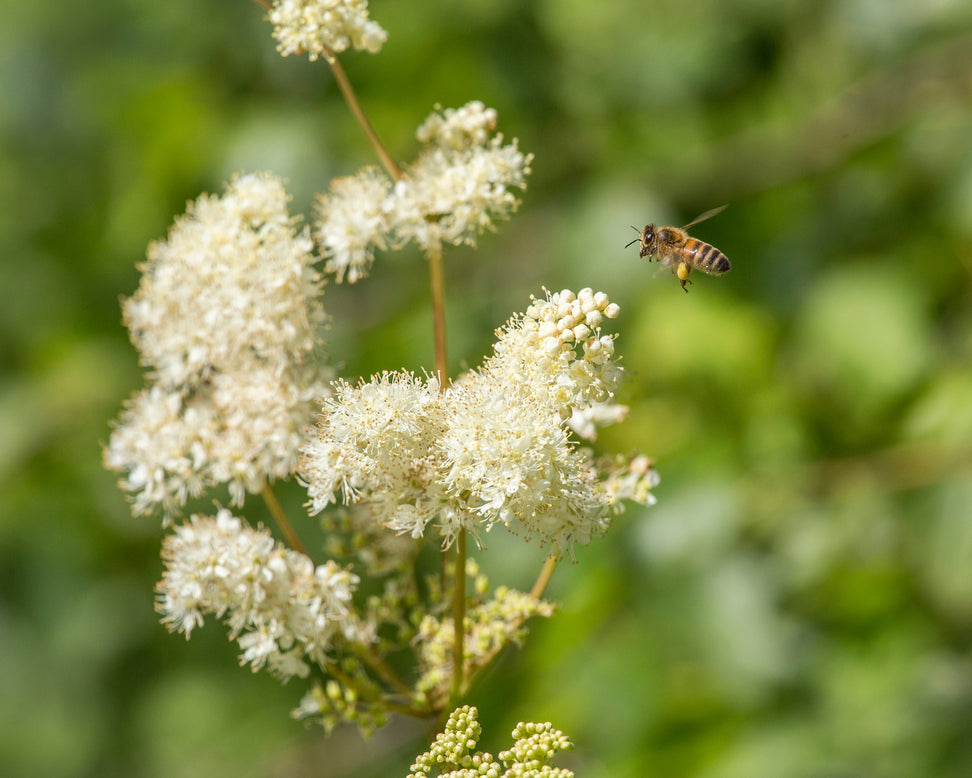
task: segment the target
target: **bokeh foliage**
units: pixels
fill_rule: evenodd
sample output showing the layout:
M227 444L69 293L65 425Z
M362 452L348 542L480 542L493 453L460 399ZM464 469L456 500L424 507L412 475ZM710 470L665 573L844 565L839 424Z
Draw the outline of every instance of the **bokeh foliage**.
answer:
M473 695L493 750L519 720L550 720L578 745L565 761L582 776L958 777L972 772L972 15L964 0L651 0L429 0L420 4L372 0L372 13L391 34L381 56L347 55L344 64L377 128L400 160L414 155L414 129L433 107L480 99L500 112L500 128L537 156L521 213L479 247L447 254L452 367L478 364L502 321L542 286L604 289L622 308L617 345L628 370L629 421L602 434L601 449L651 453L663 477L657 508L624 516L610 534L557 571L551 592L564 606L519 655L508 656ZM143 250L200 191L216 191L235 171L269 169L290 179L296 212L309 214L312 194L373 159L323 65L277 58L260 9L251 3L110 1L92 4L6 4L0 40L0 550L0 772L12 776L327 776L404 774L429 732L404 722L364 743L350 730L327 739L286 719L296 692L235 667L232 648L214 627L187 644L160 628L152 612L152 587L160 573L158 524L134 520L99 457L109 422L141 376L119 319L118 296L134 291ZM370 280L327 290L330 352L346 377L432 365L431 324L421 259L407 252L379 256ZM724 250L735 266L724 278L697 277L689 295L622 246L646 220L679 224L724 201L730 209L693 232ZM495 535L481 561L495 581L530 586L542 554ZM284 490L299 516L300 490Z

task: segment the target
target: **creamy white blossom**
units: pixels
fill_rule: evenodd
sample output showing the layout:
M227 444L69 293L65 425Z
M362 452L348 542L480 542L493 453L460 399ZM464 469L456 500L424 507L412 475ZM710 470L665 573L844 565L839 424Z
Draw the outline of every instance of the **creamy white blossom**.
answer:
M458 150L474 146L485 146L497 124L497 113L495 109L488 108L480 101L472 101L457 109L449 108L443 110L437 105L435 110L416 131L416 137L420 142Z
M129 402L115 426L104 454L107 468L125 473L120 485L133 494L133 512L143 515L160 506L168 517L206 489L223 483L229 486L233 504L242 504L245 492L258 492L268 480L290 477L296 466L299 449L314 408L327 388L311 367L296 369L309 374L297 376L261 369L210 376L192 391L169 391L156 383L138 392Z
M189 205L185 215L177 219L166 240L150 244L138 291L123 303L124 320L140 356L156 380L174 388L211 373L233 371L243 363L282 366L301 362L314 349L318 330L325 316L319 299L323 282L314 265L313 244L307 231L301 230L287 212L288 195L280 178L267 174L253 174L234 177L223 196L203 195Z
M520 152L516 139L505 145L502 134L491 135L497 124L496 110L485 107L480 101L473 101L457 109L436 109L419 128L416 137L427 145L396 186L396 202L392 217L397 241L414 241L425 250L436 249L442 244L474 244L477 234L492 228L495 220L508 217L520 204L512 189L525 189L533 155Z
M106 467L123 473L122 487L132 493L135 513L145 513L161 506L167 518L206 488L227 483L234 504L242 503L245 492L259 491L267 481L292 475L301 438L312 417L313 405L327 389L328 372L320 365L317 341L324 314L320 298L322 280L313 266L312 241L287 213L287 195L281 180L269 175L248 175L235 178L222 198L204 195L190 205L186 215L178 219L165 240L151 245L138 291L123 304L125 322L149 372L149 385L129 400L113 430L104 455Z
M338 383L334 396L325 400L317 432L303 448L300 468L315 512L342 498L368 506L377 522L419 538L432 523L449 545L463 529L476 535L499 522L528 538L550 543L555 554L565 553L576 542L585 543L605 530L619 490L609 491L595 462L572 440L567 423L577 409L583 410L610 399L620 375L611 337L600 333L600 320L618 315L618 308L605 295L586 289L575 295L567 290L533 302L526 314L514 317L499 333L494 353L480 370L467 373L442 393L435 382L406 374L386 374L355 386Z
M386 374L355 386L342 382L335 383L334 397L325 399L317 433L304 445L300 470L307 484L312 512L318 512L341 496L348 504L366 496L374 511L382 516L382 523L420 537L427 523L443 512L453 512L455 508L436 476L437 461L433 450L444 423L443 399L435 379L424 380L407 373Z
M389 210L391 206L390 194L392 187L391 180L376 167L368 166L353 176L334 179L327 193L318 198L316 206L318 216L315 234L327 260L325 271L333 274L339 283L346 277L351 284L368 274L376 248L386 249L386 236L390 229Z
M277 48L281 55L306 54L312 61L322 56L326 58L332 54L344 51L350 47L374 54L379 52L387 37L387 32L369 17L368 0L275 0L269 18L274 27L273 35L278 44Z
M468 495L465 502L489 524L497 520L529 538L541 538L551 543L556 554L564 552L575 542L585 544L608 527L606 496L587 453L572 443L565 422L575 411L609 399L620 377L620 368L614 360L613 336L600 335L599 317L617 315L619 309L604 295L585 288L577 296L567 290L533 302L524 315L513 317L499 333L494 352L482 369L457 383L452 398L452 419L439 447L445 468L444 477L451 493Z
M230 636L242 648L241 663L250 664L254 670L265 667L281 677L306 676L312 664L322 665L334 639L355 640L358 627L351 598L359 579L333 562L315 566L307 556L279 545L267 531L250 528L224 508L214 517L193 516L189 523L180 526L164 542L162 553L166 571L157 587L157 609L170 629L190 636L193 629L202 624L207 614L226 620Z
M591 441L596 440L598 428L621 422L626 418L629 410L628 406L616 404L612 401L595 403L585 408L574 408L571 417L567 422L573 432L583 439Z
M440 250L443 245L474 244L477 236L514 211L520 204L514 190L524 190L533 155L520 152L515 139L506 145L501 134L491 135L496 125L496 112L476 100L458 109L436 110L419 128L417 136L426 145L412 164L404 166L400 180L394 181L375 167L367 167L355 175L335 180L318 202L315 235L327 260L326 270L341 280L355 281L368 274L376 247L399 249L412 241L425 251Z
M198 465L205 457L197 430L209 428L209 414L202 408L184 413L185 399L181 391L169 391L155 384L137 392L127 403L111 435L110 441L103 454L106 468L127 473L120 481L121 488L133 494L133 510L136 515L149 512L160 505L168 515L188 500L201 494L208 480Z
M484 145L458 149L437 146L426 149L395 186L395 196L390 213L397 245L413 241L424 250L437 249L443 245L475 244L477 235L493 227L494 221L508 217L519 206L519 200L513 190L525 188L532 155L520 153L515 140L504 146L502 135L491 139Z
M651 490L659 484L660 478L650 459L642 454L629 459L619 456L609 463L604 463L603 467L608 473L605 483L605 488L614 501L617 510L621 500L629 500L647 506L654 505L657 501Z

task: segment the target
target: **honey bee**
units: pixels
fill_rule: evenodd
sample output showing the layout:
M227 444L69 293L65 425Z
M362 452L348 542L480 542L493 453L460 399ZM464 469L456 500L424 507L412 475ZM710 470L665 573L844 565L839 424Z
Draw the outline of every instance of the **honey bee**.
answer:
M648 257L649 261L656 257L676 274L683 290L687 292L686 283L691 283L688 276L693 268L708 274L719 275L727 272L732 268L728 258L718 249L711 245L689 236L686 230L718 214L728 206L724 205L705 212L688 224L681 228L648 224L642 229L632 226L635 231L639 233L639 237L628 243L625 248L635 243L640 243L640 257Z

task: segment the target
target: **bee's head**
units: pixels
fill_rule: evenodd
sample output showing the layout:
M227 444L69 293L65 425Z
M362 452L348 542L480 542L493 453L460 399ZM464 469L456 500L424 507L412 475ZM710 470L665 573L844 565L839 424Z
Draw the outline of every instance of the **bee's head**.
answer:
M632 226L632 228L638 233L638 237L626 244L625 249L635 243L640 243L640 257L644 257L650 255L654 255L657 249L657 235L655 225L649 224L642 229Z
M639 233L641 246L640 249L640 257L653 256L657 253L658 238L656 228L654 224L647 224Z

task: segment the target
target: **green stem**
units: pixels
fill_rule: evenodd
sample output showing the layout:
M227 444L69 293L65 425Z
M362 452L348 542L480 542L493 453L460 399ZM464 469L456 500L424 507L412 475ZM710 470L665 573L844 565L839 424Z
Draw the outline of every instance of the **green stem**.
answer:
M357 98L348 78L335 53L325 47L325 57L331 69L340 90L353 114L369 140L381 162L391 176L396 180L400 180L404 177L402 170L392 158L382 143L363 110Z
M542 595L551 578L557 563L557 558L551 554L546 560L543 567L530 593L530 597L537 601Z
M403 177L403 173L387 151L366 116L357 99L349 80L334 51L324 46L325 59L330 67L341 92L354 116L361 126L373 147L381 162L392 177L399 180ZM253 0L257 4L268 11L273 10L273 3L269 0Z
M555 569L557 562L557 557L550 555L546 560L530 593L530 597L535 600L539 600L548 583ZM474 667L461 693L466 693L473 683L498 656L504 646L497 648L483 658L478 665ZM526 620L522 619L511 625L514 630L518 629Z
M445 306L445 284L443 266L443 253L441 245L438 244L428 250L428 255L433 312L434 344L436 372L438 376L440 391L445 391L449 378L448 374Z
M381 678L393 688L403 695L409 698L413 695L413 690L404 683L387 663L383 657L377 652L373 646L369 646L363 658L367 665L373 669Z
M332 662L324 662L323 667L326 672L345 687L354 691L359 697L376 704L380 704L395 712L418 718L424 718L429 716L429 711L389 700L379 693L357 682L352 678L341 671L337 665Z
M261 493L266 504L270 512L284 536L289 546L294 550L309 556L307 552L289 521L269 483L265 483Z
M454 707L463 691L464 658L464 624L466 601L466 576L465 572L466 552L466 533L464 529L459 532L456 551L454 576L455 582L453 608L454 630L454 667L449 708Z

